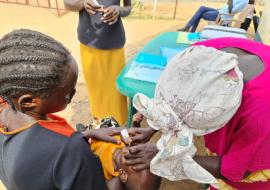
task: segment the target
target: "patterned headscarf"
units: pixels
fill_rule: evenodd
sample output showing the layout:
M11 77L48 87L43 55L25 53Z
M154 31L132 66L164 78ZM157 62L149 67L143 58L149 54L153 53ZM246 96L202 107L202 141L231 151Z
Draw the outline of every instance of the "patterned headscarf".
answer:
M223 52L210 47L198 46L193 46L178 54L170 61L161 76L157 84L154 98L150 99L142 94L135 94L133 101L134 107L147 118L148 123L152 128L162 131L162 135L157 144L159 152L154 158L151 163L151 172L162 177L168 178L170 180L192 179L201 183L215 183L216 181L212 175L196 163L192 158L196 154L196 149L193 142L193 135L205 135L223 127L233 116L236 112L241 102L243 83L243 76L237 65L238 65L237 56L233 54Z

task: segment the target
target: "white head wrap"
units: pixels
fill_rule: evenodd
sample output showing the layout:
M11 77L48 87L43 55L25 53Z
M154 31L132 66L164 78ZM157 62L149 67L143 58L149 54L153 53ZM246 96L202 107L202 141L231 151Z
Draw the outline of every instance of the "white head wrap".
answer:
M241 102L243 83L243 76L237 65L238 65L237 56L233 54L226 53L209 47L199 46L192 46L171 59L161 76L157 84L154 98L150 99L142 94L135 94L133 101L134 107L147 118L148 123L152 128L162 131L162 135L157 144L159 152L154 158L151 163L151 172L159 176L172 180L191 179L201 183L216 183L216 179L212 175L199 165L191 158L196 154L196 149L193 142L193 135L205 135L223 127L233 116L236 112Z

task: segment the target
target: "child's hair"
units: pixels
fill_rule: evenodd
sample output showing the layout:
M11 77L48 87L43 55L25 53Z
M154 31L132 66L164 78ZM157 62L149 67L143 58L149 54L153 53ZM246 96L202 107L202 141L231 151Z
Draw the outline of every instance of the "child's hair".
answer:
M10 100L19 96L24 93L31 93L38 96L44 97L48 96L48 90L60 84L64 76L64 73L66 69L65 65L70 60L70 53L63 45L52 38L39 32L25 29L19 29L21 30L16 30L7 34L0 39L0 96L8 100Z

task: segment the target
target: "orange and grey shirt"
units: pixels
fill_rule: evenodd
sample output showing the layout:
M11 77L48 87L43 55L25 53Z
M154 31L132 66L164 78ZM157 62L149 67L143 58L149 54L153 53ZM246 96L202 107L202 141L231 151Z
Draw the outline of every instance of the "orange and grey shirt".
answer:
M48 115L53 120L49 121L40 121L32 125L33 126L23 128L17 131L9 132L1 132L0 137L0 163L0 177L2 182L8 190L107 190L107 188L101 164L99 158L93 154L89 148L89 144L82 134L75 132L68 124L65 120L54 115Z

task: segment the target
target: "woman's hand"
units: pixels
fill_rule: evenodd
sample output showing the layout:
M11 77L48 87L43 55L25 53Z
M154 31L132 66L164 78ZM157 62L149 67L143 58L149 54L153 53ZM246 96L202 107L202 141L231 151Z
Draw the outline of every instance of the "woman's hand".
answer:
M148 128L132 128L128 129L128 132L132 141L132 143L144 143L149 141L152 136L153 136L156 131L157 133L157 131L150 127L146 127Z
M127 148L124 155L123 163L128 166L132 166L132 169L136 171L140 171L145 169L149 169L150 167L150 163L153 158L158 152L158 150L155 144L152 144L149 143L145 144L139 144L135 146Z
M94 139L102 141L110 142L116 144L120 144L121 142L121 140L118 140L113 136L120 135L120 131L124 129L123 127L118 127L120 128L109 128L91 129L84 132L83 133L84 136L89 139Z
M97 13L98 12L102 12L104 11L103 6L95 3L95 1L91 0L83 0L84 4L84 7L85 9L88 13L93 15Z
M116 5L111 5L113 6L110 6L104 9L104 14L102 18L101 18L104 22L110 24L108 25L112 25L116 23L119 17L120 13L120 6Z

